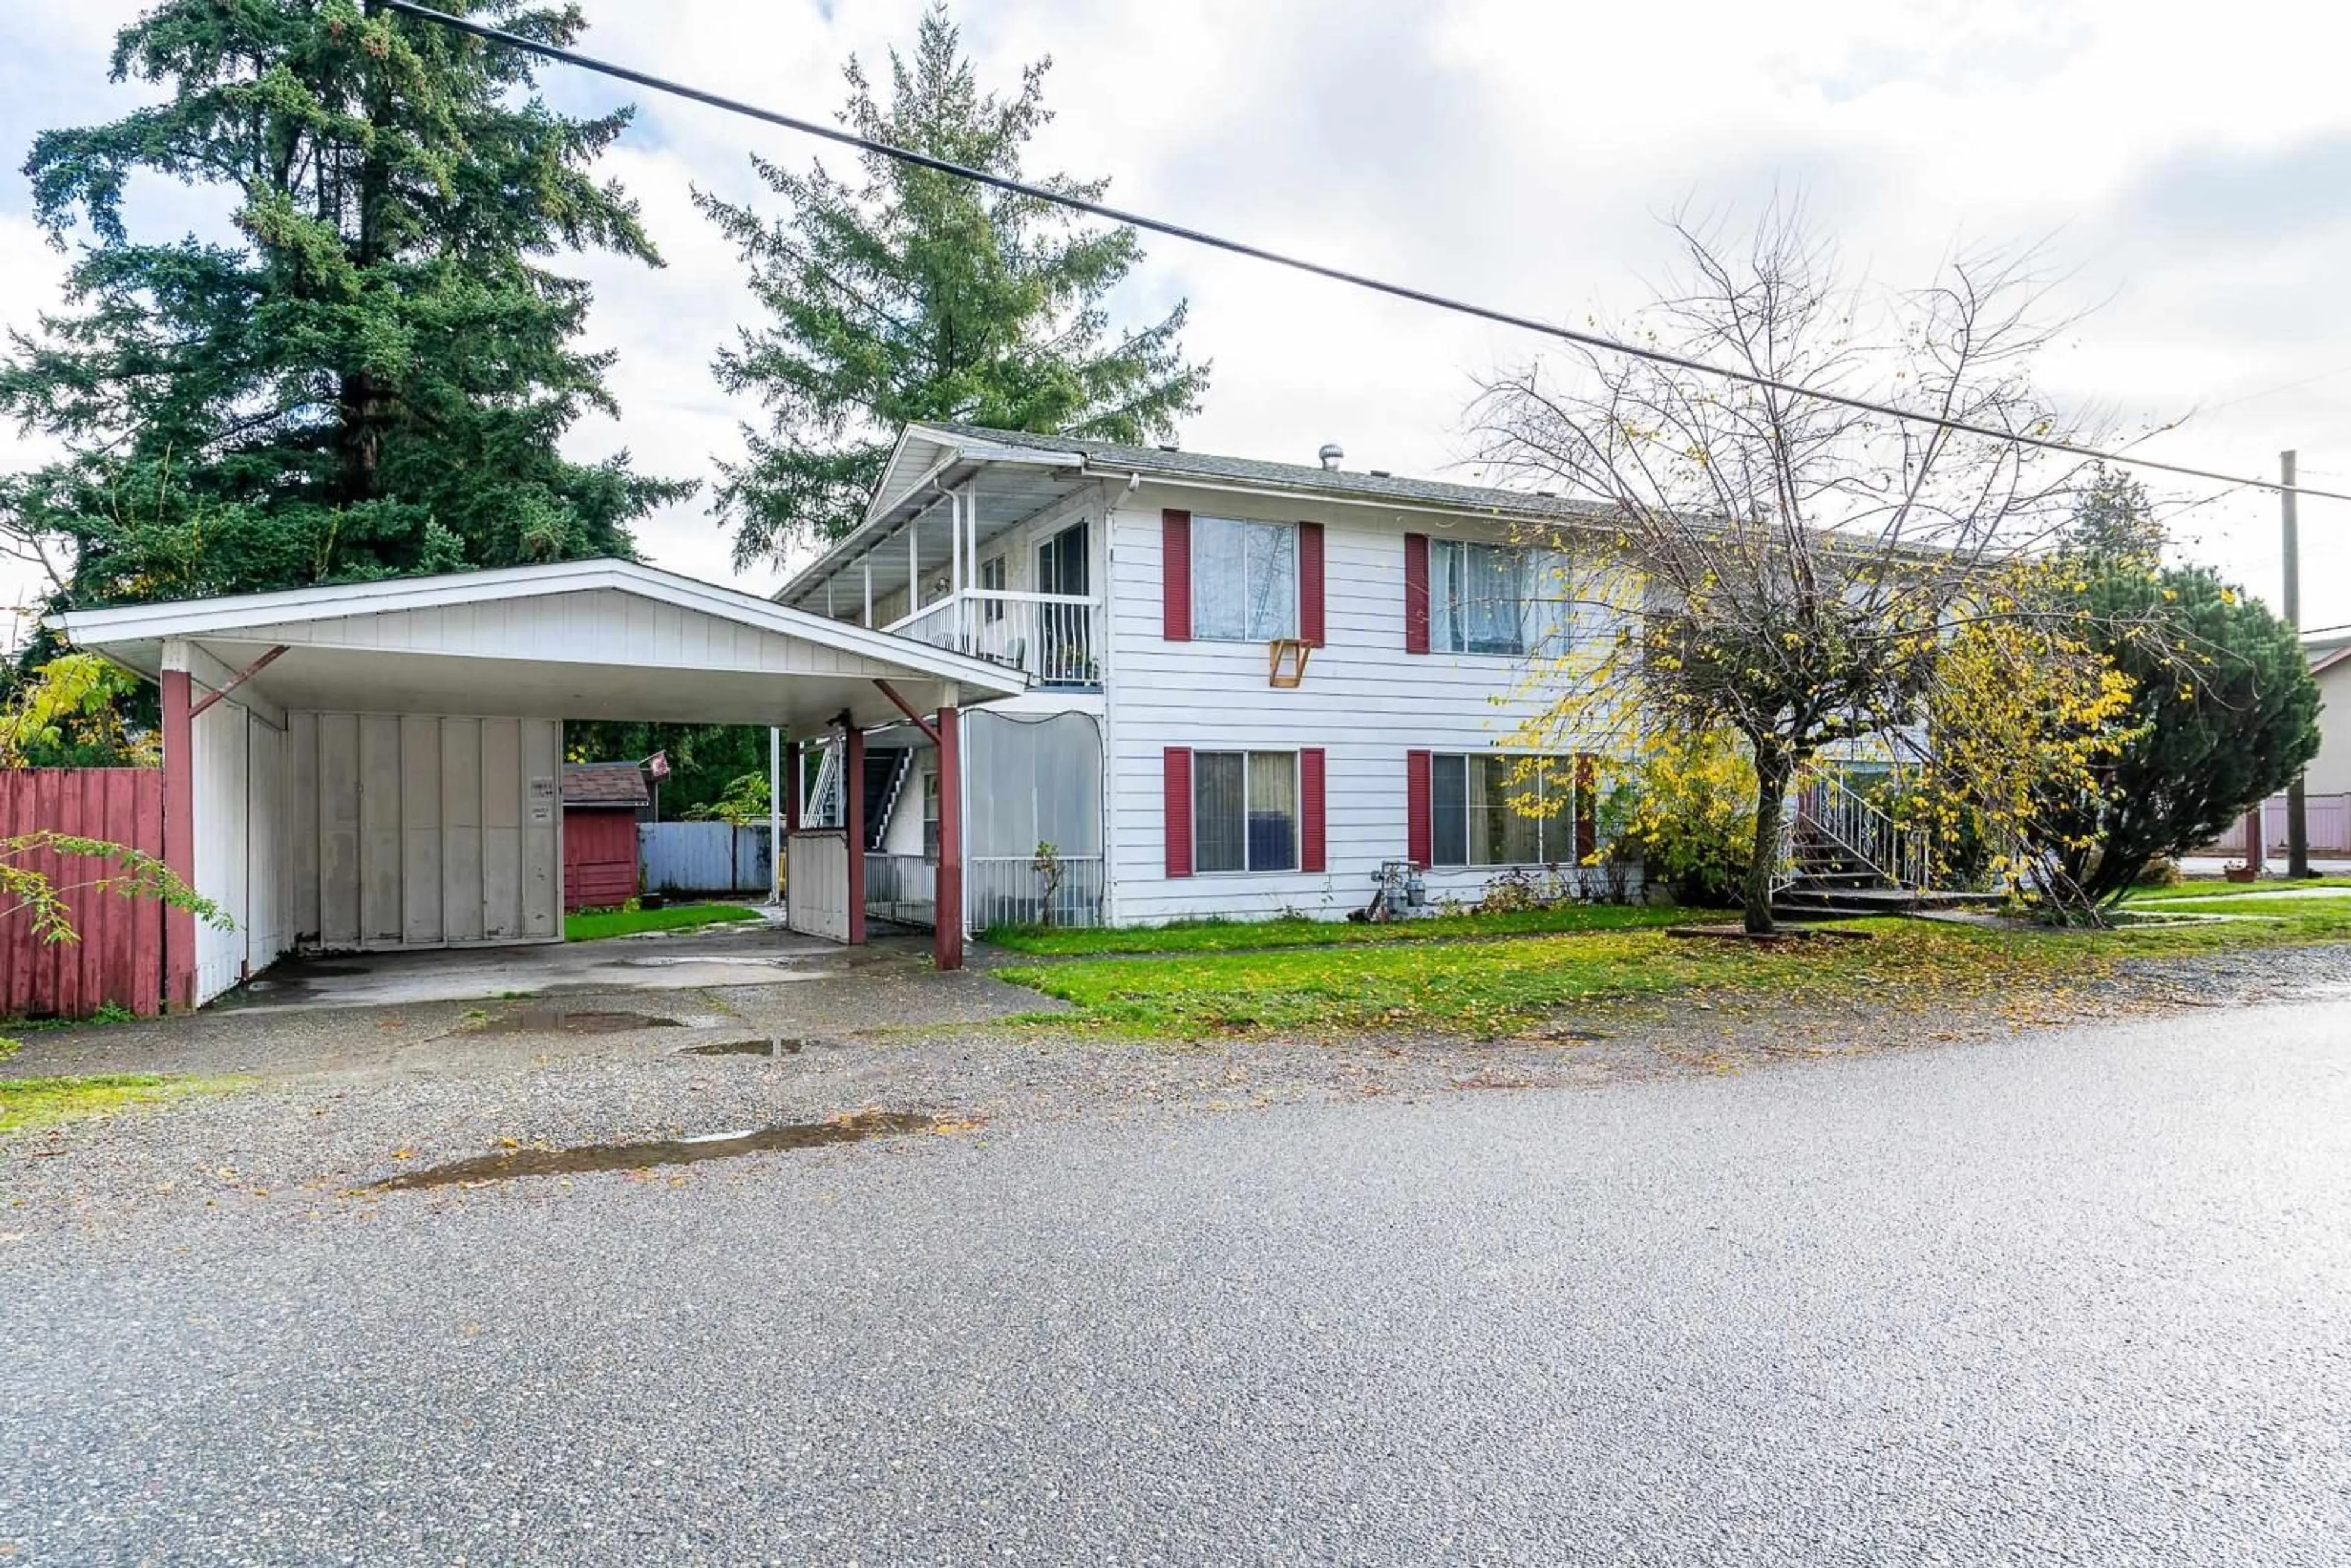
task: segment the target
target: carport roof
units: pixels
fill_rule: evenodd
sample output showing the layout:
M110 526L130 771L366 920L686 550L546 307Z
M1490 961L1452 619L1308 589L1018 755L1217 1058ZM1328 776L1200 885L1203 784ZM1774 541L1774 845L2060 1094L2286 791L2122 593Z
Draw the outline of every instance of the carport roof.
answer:
M50 620L75 645L99 652L151 678L183 661L199 690L235 687L237 701L261 708L780 725L811 734L844 710L862 727L900 718L883 680L916 707L983 701L1023 690L1022 674L991 663L636 563L601 559L65 612Z

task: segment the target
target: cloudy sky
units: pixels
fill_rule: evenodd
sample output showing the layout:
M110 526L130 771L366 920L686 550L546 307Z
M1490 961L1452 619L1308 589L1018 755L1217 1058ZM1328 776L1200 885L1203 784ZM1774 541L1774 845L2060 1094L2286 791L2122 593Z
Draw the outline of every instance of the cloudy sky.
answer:
M1777 192L1799 192L1851 266L1888 285L1920 282L1956 245L2045 242L2063 309L2085 313L2043 372L2060 401L2133 432L2180 420L2141 451L2227 472L2273 473L2281 448L2298 449L2305 483L2351 489L2351 114L2336 69L2351 47L2351 8L2243 0L2225 10L2153 0L1689 0L1669 8L1522 0L961 0L955 11L987 82L1009 87L1022 62L1050 54L1053 123L1037 142L1030 169L1112 176L1114 202L1512 309L1574 320L1628 309L1671 260L1661 216L1678 209L1750 216ZM1512 334L1161 239L1120 302L1134 316L1191 300L1190 351L1215 363L1207 406L1182 433L1187 447L1301 461L1337 439L1353 465L1465 478L1463 408L1479 378L1537 347ZM640 120L609 168L637 195L669 265L660 271L585 261L600 292L591 331L620 352L621 417L575 433L583 457L626 446L647 471L700 476L737 446L739 409L710 383L710 353L751 311L735 260L690 207L690 185L748 195L747 151L804 162L815 151L789 134L686 104L640 97ZM910 42L921 0L586 0L590 51L802 115L839 108L842 63ZM133 0L16 1L0 58L0 142L13 169L39 128L117 117L141 92L106 80L107 46ZM2278 580L2275 497L2186 483L2159 486L2192 552L2272 596ZM65 262L33 229L22 177L0 176L0 326L27 326L56 296ZM2351 502L2304 502L2305 624L2351 622ZM695 504L641 529L651 559L698 576L731 578L723 532ZM141 226L170 235L217 223L208 202L152 183L133 189ZM549 95L580 110L619 101L612 85L550 67ZM41 447L0 430L0 468L37 462Z

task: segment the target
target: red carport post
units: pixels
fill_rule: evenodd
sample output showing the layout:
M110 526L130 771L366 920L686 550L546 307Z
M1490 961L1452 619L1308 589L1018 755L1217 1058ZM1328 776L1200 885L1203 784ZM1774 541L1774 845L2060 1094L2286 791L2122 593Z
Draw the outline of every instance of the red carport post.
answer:
M864 769L865 738L862 731L846 713L841 716L844 739L841 780L847 856L847 940L850 945L864 945L867 939L865 898L866 887L864 842Z
M938 709L935 719L938 758L939 859L935 885L935 967L942 972L961 968L964 956L963 854L959 768L959 709L951 706Z
M193 777L192 695L185 644L167 643L161 674L163 791L163 850L166 867L188 886L194 886ZM163 1005L167 1010L193 1008L195 1001L195 916L191 910L167 905L164 914Z

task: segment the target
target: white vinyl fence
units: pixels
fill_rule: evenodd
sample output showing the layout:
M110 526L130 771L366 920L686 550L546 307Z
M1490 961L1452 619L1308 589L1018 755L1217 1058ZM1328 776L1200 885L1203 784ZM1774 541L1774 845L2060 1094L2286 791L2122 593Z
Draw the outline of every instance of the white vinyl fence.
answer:
M772 891L768 830L765 825L737 826L724 822L678 821L639 824L640 862L646 891L667 894L746 894L764 895Z
M2351 794L2305 796L2305 817L2310 853L2323 856L2351 856ZM2262 810L2264 853L2269 859L2283 855L2287 848L2286 797L2278 794L2264 801ZM2241 856L2246 851L2245 819L2240 818L2209 847L2212 852Z

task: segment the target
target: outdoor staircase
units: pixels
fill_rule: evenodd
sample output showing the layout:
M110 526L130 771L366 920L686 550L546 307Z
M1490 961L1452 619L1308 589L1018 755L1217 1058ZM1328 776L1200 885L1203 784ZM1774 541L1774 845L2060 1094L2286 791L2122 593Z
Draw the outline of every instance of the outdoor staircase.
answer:
M863 759L862 800L865 851L878 852L885 841L890 814L904 789L904 783L912 769L913 755L911 749L867 750Z
M1928 837L1921 830L1905 828L1835 771L1825 771L1802 790L1783 830L1780 871L1773 887L1774 914L1794 919L1919 913L1999 904L2000 894L1934 888L1934 862Z

